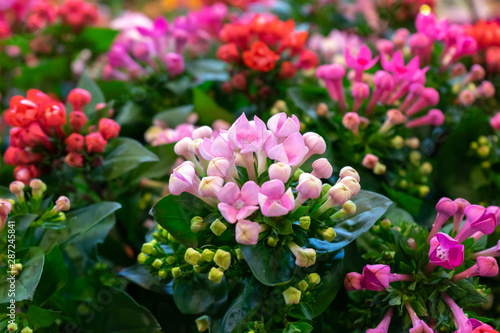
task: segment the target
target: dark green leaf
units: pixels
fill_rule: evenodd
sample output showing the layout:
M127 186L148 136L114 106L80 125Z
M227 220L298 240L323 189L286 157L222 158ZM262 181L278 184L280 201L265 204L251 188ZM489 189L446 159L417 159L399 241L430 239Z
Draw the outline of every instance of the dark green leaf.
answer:
M145 269L143 265L136 264L136 265L128 267L120 271L119 275L137 284L146 289L162 294L172 294L172 283L165 283L158 277L153 275Z
M36 290L33 300L35 304L42 304L53 294L62 288L66 283L68 279L68 270L64 261L61 250L58 246L55 246L50 253L45 256L42 275L40 279L40 282Z
M74 42L82 48L86 48L90 49L94 53L98 54L106 52L110 48L111 44L119 31L112 30L107 28L87 26L78 35L78 36Z
M185 123L188 117L194 110L194 105L185 105L163 111L154 116L154 120L160 120L166 123L170 128L174 128L179 125Z
M81 76L79 81L77 87L88 91L92 97L90 103L85 106L83 111L90 119L94 119L96 105L100 103L105 103L105 98L98 85L91 79L86 71L84 71ZM69 103L67 103L66 108L68 111L72 109Z
M202 124L210 125L216 120L221 119L226 121L232 123L234 119L233 115L229 112L216 104L215 101L199 88L195 88L193 91L194 95L194 111L199 115L199 119Z
M26 317L31 324L37 327L47 327L53 324L58 317L59 313L32 305L28 309L27 314L26 312Z
M204 59L190 62L186 64L186 70L192 75L196 78L196 83L201 84L208 81L218 81L223 82L229 80L229 76L226 69L227 68L227 64L219 60L211 59Z
M142 164L132 171L131 180L133 182L139 182L143 178L160 178L169 174L172 168L178 157L175 153L174 149L175 143L170 143L172 144L167 144L158 146L148 147L148 149L154 153L160 160L156 162L147 162Z

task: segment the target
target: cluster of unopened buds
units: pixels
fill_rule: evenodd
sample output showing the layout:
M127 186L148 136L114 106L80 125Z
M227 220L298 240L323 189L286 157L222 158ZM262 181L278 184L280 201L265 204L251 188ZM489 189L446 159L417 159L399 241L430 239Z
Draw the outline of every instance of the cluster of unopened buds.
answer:
M280 236L276 229L282 219L295 219L306 233L329 242L335 240L336 234L332 226L333 220L356 213L356 206L350 199L360 191L359 175L352 167L343 167L338 182L333 186L323 183L321 179L330 179L334 167L323 157L312 162L313 171L309 173L301 171L300 166L312 156L325 153L326 143L322 137L312 131L301 135L299 121L295 116L289 117L284 113L279 113L270 118L267 125L257 117L250 122L244 114L226 131L221 129L216 136L207 126L195 130L197 139L184 138L175 145L175 152L187 160L172 171L168 187L174 197L186 192L202 200L212 208L216 217L207 223L204 217L194 217L191 222L191 231L196 233L209 228L218 237L228 231L235 234L236 243L253 246L263 239L268 247L286 245L295 257L297 266L308 267L316 262L316 253L314 249L300 247L292 236ZM237 247L232 256L227 247L218 250L187 248L184 259L198 270L210 270L209 278L218 283L233 260L242 260L241 252ZM157 258L155 269L160 270L170 262ZM152 252L147 250L139 257L139 262L146 262ZM169 267L174 277L181 274ZM161 254L161 249L153 244L156 252ZM163 238L168 237L168 232L164 231ZM336 209L337 204L343 208Z
M493 233L496 226L500 225L500 208L496 206L485 207L471 204L466 200L461 198L454 200L447 198L442 198L436 206L437 214L435 221L427 237L427 244L418 245L414 239L408 238L408 247L414 251L423 246L429 246L428 262L424 269L423 275L430 277L438 265L448 271L449 280L455 282L475 276L488 277L498 276L499 270L495 257L500 256L500 243L491 248L465 255L464 242L469 239L474 243L482 237ZM354 272L347 274L344 283L347 291L362 290L369 290L381 292L386 292L391 282L419 282L422 278L418 272L411 274L403 274L391 273L391 266L378 264L376 265L365 265L362 274ZM469 319L463 311L447 293L443 292L440 297L450 308L458 332L497 332L490 326L475 319ZM430 320L431 325L418 318L409 301L404 301L405 305L411 320L413 327L410 332L425 332L432 333L436 320ZM388 332L388 328L393 311L390 309L375 332ZM453 219L453 225L449 232L444 232L442 228L449 219ZM476 262L468 268L463 265L466 260ZM417 285L413 290L419 290Z
M500 73L500 24L496 21L491 21L489 22L481 20L472 25L466 25L465 28L466 34L474 38L478 45L479 49L485 51L485 59L481 59L486 61L488 71L492 73Z
M317 55L305 47L308 35L308 31L296 31L294 20L282 21L275 16L268 14L257 14L250 19L246 18L238 22L226 24L220 32L220 38L225 44L219 47L217 54L219 59L232 65L234 69L230 83L226 83L225 90L234 90L246 91L251 84L256 84L262 93L269 92L269 82L264 82L263 77L259 72L267 73L272 72L279 78L286 79L294 77L299 69L308 69L316 67L318 63ZM248 80L256 80L254 82Z
M164 18L160 17L150 24L150 27L136 26L132 35L126 21L122 33L115 41L108 53L108 64L104 67L102 75L105 79L126 80L147 76L159 71L164 70L173 77L183 74L185 69L184 54L186 53L198 56L208 51L212 42L220 29L228 10L223 4L216 4L212 6L205 7L199 11L191 11L185 16L177 16L174 22L170 23ZM126 15L123 20L127 19Z
M68 96L67 101L72 107L72 111L67 118L65 105L38 90L32 89L27 92L27 96L15 96L11 99L9 109L5 111L4 116L7 123L12 127L10 131L10 144L4 155L4 159L7 164L16 166L14 173L15 178L28 184L30 179L40 176L46 167L60 167L60 159L64 159L65 164L77 168L88 164L95 167L102 164L102 154L109 140L117 137L121 128L114 120L107 118L101 118L97 127L89 123L83 109L91 100L91 94L83 89L77 88L72 90ZM95 109L100 110L107 107L103 104L98 104Z

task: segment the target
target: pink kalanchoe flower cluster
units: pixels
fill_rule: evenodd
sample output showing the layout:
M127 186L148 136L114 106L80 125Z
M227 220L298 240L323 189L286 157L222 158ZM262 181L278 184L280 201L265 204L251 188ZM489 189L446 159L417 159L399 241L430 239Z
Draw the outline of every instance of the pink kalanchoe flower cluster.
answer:
M309 200L319 200L323 186L321 178L331 178L333 168L325 158L314 160L312 173L302 173L292 182L293 176L303 163L313 155L325 153L326 143L322 137L312 132L301 134L299 121L295 116L289 117L282 112L270 118L267 124L257 117L249 121L244 113L227 131L222 129L216 134L206 132L204 136L185 137L175 145L175 152L187 160L173 170L169 183L169 192L175 196L187 191L218 210L224 220L235 225L236 239L241 244L252 245L257 243L259 232L269 229L267 224L260 222L266 219L273 219L288 215ZM354 169L346 167L341 172L339 181L325 196L323 205L314 213L319 215L337 204L342 205L360 191L359 176ZM315 262L315 250L302 248L290 241L288 245L294 255L298 265L309 266Z
M103 79L127 80L145 76L164 69L170 76L177 76L182 74L185 68L184 59L185 54L198 56L207 52L212 42L217 36L227 12L226 6L222 4L216 4L211 6L205 7L198 11L189 12L186 16L179 16L172 22L168 22L164 17L159 17L153 23L143 16L135 17L135 27L123 23L124 19L118 18L114 25L121 28L122 32L115 41L108 53L108 61L103 70ZM125 17L131 17L132 13L127 13Z

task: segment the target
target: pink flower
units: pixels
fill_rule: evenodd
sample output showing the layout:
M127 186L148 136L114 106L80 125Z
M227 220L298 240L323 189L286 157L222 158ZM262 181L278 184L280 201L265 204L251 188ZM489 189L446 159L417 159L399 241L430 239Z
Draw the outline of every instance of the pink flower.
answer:
M203 158L208 161L216 157L223 157L231 161L233 160L234 156L234 150L231 145L227 138L223 138L222 133L213 140L208 138L204 138L200 146L200 153Z
M433 331L423 320L419 319L419 318L414 310L411 305L410 302L406 301L405 305L409 314L412 324L413 327L408 331L411 333L433 333Z
M229 129L228 132L228 139L237 147L241 149L241 153L252 152L256 152L261 149L270 134L269 134L263 121L255 116L253 121L248 121L244 112Z
M407 128L411 128L429 125L436 126L440 126L443 124L445 119L444 115L441 110L435 109L431 109L426 115L412 120L407 122L406 125Z
M479 256L476 260L476 264L472 266L466 270L460 273L455 275L452 280L456 281L474 276L491 277L497 276L499 272L499 268L496 259L493 257L487 257Z
M464 260L464 246L458 242L448 235L443 233L439 233L430 240L430 245L429 258L431 263L438 265L447 269L454 269L462 264Z
M259 237L259 223L254 222L247 220L239 220L236 226L236 241L241 244L248 245L256 245Z
M281 216L285 215L294 208L294 198L291 187L285 193L285 187L283 182L279 180L271 180L263 184L258 195L258 199L263 215L270 217L277 216Z
M175 76L183 73L184 71L184 59L182 55L175 53L167 53L165 56L165 61L167 69L167 70L171 75Z
M391 307L385 314L383 319L375 329L369 329L365 332L368 333L387 333L389 327L393 312L393 310Z
M396 83L406 78L412 77L419 68L419 61L420 61L419 57L415 57L406 65L405 65L402 53L401 51L397 51L392 57L389 62L384 55L381 59L382 66L385 70L393 73Z
M499 240L496 245L492 247L482 251L474 253L472 256L473 259L477 258L481 256L486 257L500 257L500 240Z
M460 308L450 296L445 293L442 298L445 302L450 308L452 312L455 319L456 326L458 330L455 332L460 333L473 332L473 330L478 323L478 321L474 319L469 319L464 313L462 308Z
M359 50L359 51L355 57L351 55L350 50L346 48L345 55L346 64L350 68L354 69L356 73L356 77L355 81L358 82L362 81L362 77L363 71L369 69L375 65L378 60L378 56L372 59L372 54L370 50L366 45L362 45Z
M169 182L169 189L170 193L174 195L178 195L184 192L192 192L194 186L196 186L196 175L193 162L188 161L184 161L181 165L174 169L170 177Z
M490 124L493 129L499 131L500 131L500 112L499 112L490 120Z
M362 163L363 166L369 169L374 169L379 160L379 158L378 157L374 155L369 153L364 156Z
M225 219L230 223L235 223L236 221L244 219L249 216L258 209L258 197L259 187L254 181L248 181L242 186L241 191L237 184L230 182L223 186L217 193L217 198L222 202L218 204L219 210Z
M267 126L272 133L277 137L281 138L282 137L287 137L299 131L300 127L300 123L298 119L294 114L292 117L287 117L286 113L278 113L270 118L267 123Z
M303 160L309 150L306 146L303 137L299 132L295 132L288 136L282 143L278 144L275 139L271 137L267 140L265 148L267 154L269 158L282 162L287 163L291 166L296 166L302 163Z
M433 227L428 236L427 241L430 242L431 238L437 233L449 218L455 214L458 208L457 203L448 198L444 197L439 200L436 206L437 214Z
M413 277L411 275L401 274L394 274L390 272L390 267L386 265L382 265L366 265L363 269L363 287L368 290L379 291L384 290L388 288L390 282L403 281L413 281Z
M356 272L351 272L346 275L346 276L344 280L344 285L347 291L362 290L363 288L363 276L360 274Z
M428 37L433 40L441 40L447 35L448 31L448 21L449 20L445 19L438 21L433 13L425 14L419 13L416 18L415 25L418 32L424 34Z
M477 232L481 232L484 234L490 234L494 231L496 224L496 218L494 214L488 212L486 208L478 205L470 205L465 208L466 221L456 236L455 239L460 243Z

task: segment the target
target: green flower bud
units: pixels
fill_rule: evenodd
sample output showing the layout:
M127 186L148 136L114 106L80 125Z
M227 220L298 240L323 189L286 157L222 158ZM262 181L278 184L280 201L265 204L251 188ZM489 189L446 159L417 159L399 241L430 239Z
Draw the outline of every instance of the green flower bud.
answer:
M170 256L166 258L166 262L170 265L173 265L171 264L175 263L176 259L174 256Z
M400 232L401 232L401 231L400 227L396 226L392 228L394 229L393 230Z
M336 238L336 234L335 230L331 227L324 229L321 231L321 235L325 238L326 241L331 242Z
M279 239L272 236L271 236L267 238L267 245L270 247L276 247L279 240Z
M155 259L153 263L152 264L153 267L157 269L160 269L162 267L163 263L164 262L160 259Z
M480 146L477 151L478 155L482 158L487 158L490 153L490 147L486 146Z
M300 169L297 169L295 173L294 173L292 178L294 179L292 180L298 180L301 174L305 172L303 170L299 168Z
M237 249L234 249L234 251L238 260L244 260L244 257L240 249L239 248L235 248Z
M170 238L169 235L168 231L165 229L163 229L162 232L162 236L166 238Z
M164 270L160 270L158 273L158 276L162 279L163 279L167 278L168 274L168 271Z
M373 170L374 174L377 175L383 175L385 174L387 169L386 165L382 164L383 163L378 162L375 166Z
M391 140L391 144L395 149L399 149L403 148L404 144L404 139L400 136L396 136Z
M151 255L153 250L154 249L153 244L149 243L145 243L145 245L144 243L141 250L144 254Z
M289 287L289 288L285 290L282 294L285 300L286 305L299 304L301 297L301 291L293 287Z
M378 225L374 225L372 228L373 232L378 233L380 232L380 226Z
M204 268L203 266L199 265L194 265L193 268L194 271L198 273L200 273Z
M418 191L420 196L423 197L427 196L429 194L430 190L430 188L428 186L422 185L423 186L419 186Z
M215 252L214 261L217 265L225 270L227 270L229 267L231 263L231 255L229 252L219 249Z
M299 289L303 292L306 291L309 286L307 282L305 280L301 280L298 285Z
M193 233L197 233L202 230L206 229L207 224L204 223L204 219L198 216L191 218L191 224L190 228Z
M33 333L33 331L30 327L26 327L22 329L21 332L22 333Z
M218 219L211 224L210 228L213 233L217 236L220 236L227 228L225 224L223 223Z
M392 225L390 220L389 219L385 219L381 221L381 226L385 229L387 229L391 227L391 225Z
M321 196L322 197L328 194L328 193L332 187L330 184L326 183L322 185Z
M15 266L11 268L10 273L11 275L15 275L15 276L19 275L19 274L22 270L23 266L21 265L23 264L17 263L14 265Z
M308 230L310 226L311 222L311 218L308 216L304 216L300 218L300 225L303 229Z
M199 332L203 332L207 330L208 330L210 322L210 317L205 315L205 316L200 317L195 320L196 325Z
M180 267L173 267L171 271L174 278L177 278L181 276L182 275L182 271Z
M420 152L415 150L413 151L411 151L409 157L411 163L414 164L419 164L421 160L422 157Z
M141 252L138 256L137 259L138 263L141 264L145 264L143 263L147 260L148 256L145 254Z
M207 262L211 262L213 260L215 253L212 251L208 249L204 249L202 253L202 256L203 260Z
M486 136L480 136L478 139L478 143L481 145L485 145L488 144L488 140Z
M420 170L420 172L425 175L427 175L431 174L433 169L432 164L429 163L429 162L425 162L421 165Z
M196 266L198 262L201 258L201 254L196 250L192 248L188 248L185 253L184 258L185 261L190 264L194 266L195 264Z
M309 273L308 279L309 283L318 285L321 281L321 277L316 273L311 273L310 275Z
M218 284L220 283L224 275L224 271L219 268L212 267L210 271L208 276L209 280L210 280L215 283Z
M7 328L8 332L16 332L18 329L18 327L16 323L12 323L8 324Z
M481 163L481 167L484 169L490 169L491 167L491 163L488 161L484 161Z

